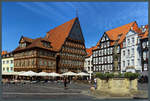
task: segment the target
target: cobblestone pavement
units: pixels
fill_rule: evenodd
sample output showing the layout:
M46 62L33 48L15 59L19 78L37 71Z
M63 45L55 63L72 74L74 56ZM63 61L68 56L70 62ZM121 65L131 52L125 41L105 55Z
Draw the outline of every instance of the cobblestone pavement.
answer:
M90 86L91 85L83 84L78 84L74 83L70 84L67 85L67 89L64 89L64 87L63 83L58 83L60 84L56 83L52 82L53 83L49 83L41 84L43 83L37 84L4 84L2 88L3 92L2 98L5 99L72 99L77 100L81 99L86 100L90 100L91 98L91 100L95 97L88 96L81 93L81 92L85 90L89 90Z
M46 83L30 84L3 84L2 88L3 92L2 97L4 99L53 99L60 100L66 99L71 100L69 99L78 100L92 100L96 99L95 97L91 96L90 96L90 89L89 91L90 85L86 84L72 83L67 85L67 89L64 89L64 87L63 83L59 83L51 82L50 83ZM138 89L146 91L148 87L148 85L146 84L138 84ZM89 93L89 94L84 94L83 92Z

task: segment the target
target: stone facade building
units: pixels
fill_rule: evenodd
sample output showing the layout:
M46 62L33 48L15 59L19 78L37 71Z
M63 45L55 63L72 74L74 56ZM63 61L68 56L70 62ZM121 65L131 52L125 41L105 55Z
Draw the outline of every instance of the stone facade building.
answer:
M19 46L13 51L14 55L14 59L15 71L26 71L31 70L37 72L42 72L40 71L47 72L54 72L61 73L69 71L78 72L83 70L84 68L84 61L86 53L85 48L84 39L78 18L77 17L59 26L52 29L48 32L44 38L40 38L32 39L25 37L21 37L21 38L19 42Z

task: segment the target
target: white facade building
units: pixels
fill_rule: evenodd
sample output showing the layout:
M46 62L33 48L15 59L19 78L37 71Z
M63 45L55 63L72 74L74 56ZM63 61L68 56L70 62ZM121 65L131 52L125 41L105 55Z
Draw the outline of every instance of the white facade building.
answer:
M84 66L84 70L88 72L90 75L90 79L91 81L91 76L93 72L94 68L93 70L92 56L93 52L92 54L92 50L96 48L97 47L94 47L86 49L87 55L85 58Z
M140 41L138 37L138 34L140 33L136 33L136 32L132 30L132 27L131 29L126 35L126 37L123 42L123 48L121 50L121 72L129 72L127 71L136 72L136 71L140 72L142 71L141 60L141 54Z
M2 74L9 74L14 72L14 58L12 53L9 53L2 55L2 61L1 59L2 63Z

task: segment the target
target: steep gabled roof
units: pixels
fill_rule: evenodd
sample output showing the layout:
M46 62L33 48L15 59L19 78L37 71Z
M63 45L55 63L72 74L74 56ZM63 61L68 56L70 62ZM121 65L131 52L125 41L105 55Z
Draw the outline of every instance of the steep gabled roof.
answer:
M129 23L119 27L112 29L108 31L104 32L104 34L106 34L112 42L111 41L110 45L114 45L114 41L118 39L118 36L120 36L120 39L118 41L119 44L121 44L125 38L127 33L131 30L136 32L137 33L141 33L141 31L136 22L136 21ZM99 45L101 38L97 44L98 45Z
M59 51L64 43L70 32L75 21L75 20L79 19L77 17L59 26L54 28L55 29L52 29L47 33L46 38L48 38L48 39L51 43L52 46L54 50Z
M117 40L119 35L121 35L120 39L119 39L118 43L122 43L125 38L127 33L131 30L132 30L138 33L140 32L140 30L137 25L136 21L130 23L116 28L108 31L106 31L106 33L110 39L111 40Z

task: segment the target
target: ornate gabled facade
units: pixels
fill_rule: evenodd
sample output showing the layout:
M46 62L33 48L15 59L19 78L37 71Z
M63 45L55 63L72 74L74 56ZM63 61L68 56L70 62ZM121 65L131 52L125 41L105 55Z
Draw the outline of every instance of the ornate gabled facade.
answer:
M148 40L149 30L148 25L144 25L146 26L142 26L141 31L142 29L142 33L140 34L139 35L140 41L141 45L140 43L141 47L141 62L142 64L141 63L142 67L142 72L147 72L149 70L148 65L149 51L148 47L149 49L149 44ZM147 74L148 76L148 73Z
M78 72L83 71L84 67L84 63L86 52L85 50L84 37L83 37L80 25L78 18L75 18L71 20L49 31L46 36L52 43L52 47L56 50L58 51L56 57L56 72L61 73L69 71Z
M136 22L132 22L130 23L117 28L104 32L104 33L100 40L97 44L98 49L93 50L93 61L94 71L97 72L112 72L114 70L113 65L113 50L114 44L117 39L118 43L118 48L117 52L119 57L118 62L119 62L118 67L118 71L121 71L121 49L123 45L123 42L127 33L128 33L131 28L132 27L133 27L133 30L138 30L134 27L133 26Z
M37 72L42 72L40 71L47 72L56 72L61 73L69 71L78 72L83 70L84 66L84 59L86 54L85 49L84 39L82 33L78 18L75 18L71 20L49 31L44 38L40 38L32 39L25 37L21 37L18 48L17 48L13 51L14 55L14 59L15 71L26 71L31 70Z

